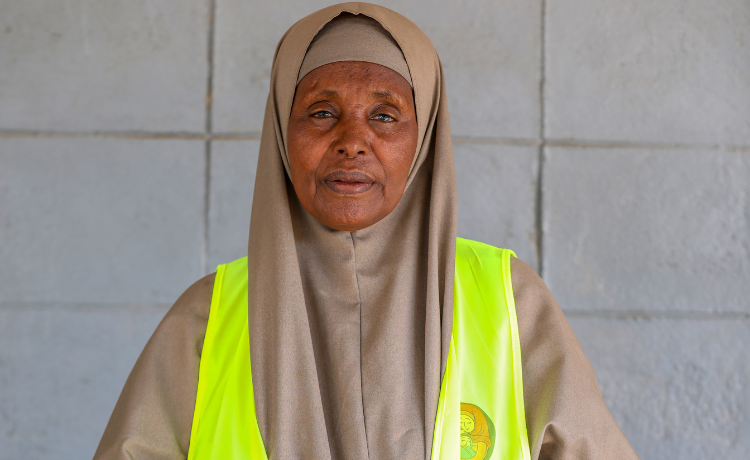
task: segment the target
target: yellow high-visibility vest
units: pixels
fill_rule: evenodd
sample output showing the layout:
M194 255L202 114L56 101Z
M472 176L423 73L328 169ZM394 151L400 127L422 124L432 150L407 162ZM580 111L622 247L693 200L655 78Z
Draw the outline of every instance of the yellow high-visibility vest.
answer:
M452 337L440 394L434 434L431 459L444 460L472 459L477 460L530 460L524 409L520 344L510 273L510 258L516 256L512 251L458 238L456 250L454 308ZM268 460L256 418L252 381L248 330L247 297L247 258L217 267L210 311L200 364L198 388L187 460Z

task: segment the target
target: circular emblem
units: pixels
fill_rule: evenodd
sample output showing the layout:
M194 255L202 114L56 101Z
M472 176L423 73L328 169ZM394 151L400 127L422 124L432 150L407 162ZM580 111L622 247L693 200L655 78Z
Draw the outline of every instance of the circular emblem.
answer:
M490 458L494 447L496 434L494 426L489 416L480 408L474 404L462 403L460 405L461 452L460 459L486 460Z

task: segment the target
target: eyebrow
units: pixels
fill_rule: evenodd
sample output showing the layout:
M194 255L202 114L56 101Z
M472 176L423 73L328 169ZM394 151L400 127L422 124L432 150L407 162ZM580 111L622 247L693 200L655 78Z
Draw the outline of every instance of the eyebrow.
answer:
M404 102L402 97L387 90L383 89L373 91L370 93L373 97L387 102L397 106ZM340 97L340 93L336 90L332 89L322 89L307 96L307 99L311 98L316 99L323 99L334 100Z
M402 102L403 102L401 97L386 90L376 90L371 93L375 98L382 99L395 105L397 105Z
M314 93L314 97L316 98L335 99L339 97L339 92L335 90L328 89L324 89Z

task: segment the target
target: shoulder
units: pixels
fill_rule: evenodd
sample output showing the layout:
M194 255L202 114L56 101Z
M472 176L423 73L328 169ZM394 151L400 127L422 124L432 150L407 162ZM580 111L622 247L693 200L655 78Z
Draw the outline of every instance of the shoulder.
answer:
M547 287L541 278L534 269L521 259L517 258L512 258L510 262L512 284L515 297L536 296L536 295L545 297L551 295Z
M207 324L215 276L211 274L192 284L177 300L167 313L144 348L128 378L95 454L93 459L118 458L185 458L189 442L203 340Z
M200 355L208 321L216 274L212 273L198 280L185 290L174 303L160 323L150 341L157 345L167 345L172 346L176 343L182 344Z
M212 273L200 279L187 288L170 309L166 317L182 317L180 318L190 317L201 318L207 321L209 313L216 273Z
M555 300L552 294L542 279L533 268L519 258L512 258L510 264L512 289L515 302L521 340L526 343L528 348L529 344L537 339L551 338L553 336L566 343L577 343L564 314ZM522 352L524 348L522 343Z

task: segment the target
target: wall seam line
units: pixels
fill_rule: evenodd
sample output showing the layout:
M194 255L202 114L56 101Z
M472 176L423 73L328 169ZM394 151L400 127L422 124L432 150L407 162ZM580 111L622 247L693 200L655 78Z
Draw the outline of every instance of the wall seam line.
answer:
M672 310L663 310L659 311L649 310L624 310L620 311L612 310L562 310L567 318L590 319L638 320L689 320L700 321L723 320L750 320L750 312L736 311L704 311L688 310L684 311Z
M210 210L212 143L212 134L213 128L212 111L214 60L215 28L216 18L216 0L208 0L208 29L207 52L207 78L205 99L204 154L204 171L203 238L201 256L201 270L203 275L209 272L208 263L208 259L210 239Z
M546 141L546 117L545 96L546 74L546 0L541 0L540 48L540 70L539 93L539 114L540 114L538 155L536 192L535 203L535 234L536 238L535 242L537 257L537 267L540 277L544 277L544 228L543 224L544 214L544 202L543 198L544 186L544 165Z
M23 138L104 138L132 140L178 140L247 141L260 140L261 134L257 132L207 132L133 131L46 131L24 130L0 130L0 139ZM550 138L544 137L543 142L544 146L550 148L554 147L584 149L622 149L645 150L675 150L692 151L699 150L750 153L750 145L714 143L679 143L594 139L580 139ZM542 140L535 138L464 136L459 135L451 138L454 144L496 145L538 147L542 144Z

